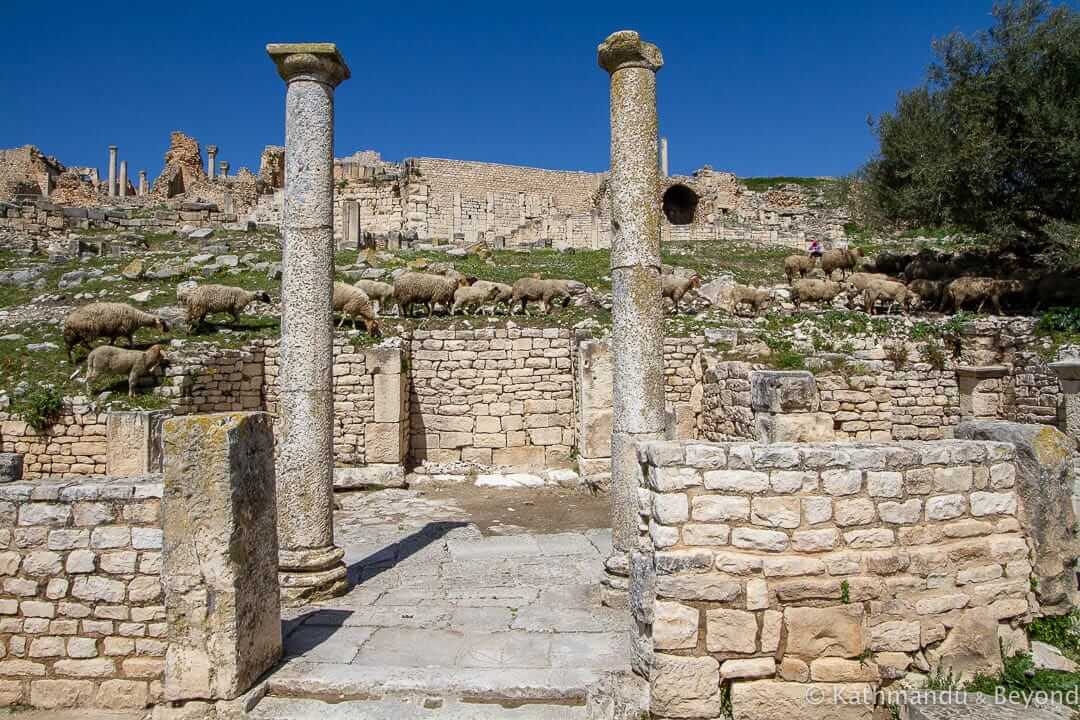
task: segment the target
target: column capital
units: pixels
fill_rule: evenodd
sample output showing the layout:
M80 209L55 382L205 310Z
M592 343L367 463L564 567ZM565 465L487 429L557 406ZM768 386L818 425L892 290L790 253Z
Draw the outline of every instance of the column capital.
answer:
M207 152L210 154L216 154L218 150L218 146L212 144L207 146Z
M598 61L600 66L611 74L623 68L642 68L657 72L663 65L663 59L662 54L658 47L651 43L641 40L639 32L628 30L624 30L611 33L598 47Z
M328 84L334 87L350 77L350 71L335 43L271 43L266 46L267 52L277 67L279 74L287 83L299 79L307 79Z
M116 145L109 145L108 148L109 151L114 152L118 149Z

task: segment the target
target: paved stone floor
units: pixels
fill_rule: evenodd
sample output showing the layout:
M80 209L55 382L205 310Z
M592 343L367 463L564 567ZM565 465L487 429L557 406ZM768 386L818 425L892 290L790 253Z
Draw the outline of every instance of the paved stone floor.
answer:
M258 708L265 717L307 718L319 715L318 706L295 701L286 713L277 697L370 701L390 695L414 701L390 716L385 709L361 701L347 717L425 717L424 704L440 706L438 717L577 717L586 689L603 671L627 669L626 613L601 607L598 594L603 562L610 549L610 530L593 527L607 499L558 491L500 489L478 506L473 487L446 491L389 490L341 495L335 530L355 586L346 596L289 612L286 616L285 663L268 681L270 696ZM492 715L477 700L526 706ZM527 703L554 703L534 716Z

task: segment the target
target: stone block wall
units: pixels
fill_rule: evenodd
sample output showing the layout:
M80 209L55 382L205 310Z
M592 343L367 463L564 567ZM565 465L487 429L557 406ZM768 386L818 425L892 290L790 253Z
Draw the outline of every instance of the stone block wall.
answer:
M744 443L644 443L640 447L644 551L632 557L631 605L641 631L636 640L639 670L650 673L652 713L656 718L714 718L729 697L735 717L751 720L776 717L779 708L809 718L869 718L874 697L849 706L833 705L834 691L848 698L911 674L939 670L963 678L1000 668L999 634L1007 643L1023 642L1013 627L1030 616L1033 553L1026 530L1018 521L1017 464L1011 444L950 440L899 444L836 443L759 445Z
M67 477L98 474L106 472L107 446L106 413L99 412L86 403L85 398L69 398L56 424L37 432L15 414L8 411L0 412L0 452L24 454L24 476L29 479L43 477Z
M268 348L260 342L244 348L219 348L200 344L170 355L170 362L165 371L165 379L155 393L168 399L175 415L260 409L263 405L264 367L271 364L267 357ZM276 352L276 346L270 346L269 351Z
M912 440L937 440L949 438L960 420L959 393L955 370L936 371L926 366L919 369L885 371L862 374L817 373L816 378L821 398L821 411L833 414L836 438L863 441Z
M714 353L702 352L700 362L703 368L702 385L702 409L699 425L699 437L706 440L719 441L755 438L754 415L751 407L750 376L753 366L745 362L719 360Z
M139 708L160 699L167 632L161 585L161 478L149 476L140 478L41 481L0 486L0 674L0 706Z
M411 341L411 397L410 401L411 457L416 464L425 461L437 464L459 462L537 470L568 465L574 443L574 383L571 354L571 332L565 329L520 327L466 331L416 330Z

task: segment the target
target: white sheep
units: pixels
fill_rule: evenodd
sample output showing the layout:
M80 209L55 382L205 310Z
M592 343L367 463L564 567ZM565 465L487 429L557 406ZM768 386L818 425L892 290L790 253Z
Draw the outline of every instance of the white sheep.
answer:
M496 298L498 294L498 289L494 286L485 284L481 286L477 283L472 286L459 287L455 292L451 314L457 314L459 309L465 310L479 308L485 303Z
M269 294L264 291L249 291L239 287L214 284L197 286L185 293L183 301L187 309L187 321L191 327L200 324L207 315L224 312L230 314L235 322L239 320L239 315L247 305L257 300L266 303L272 302Z
M85 383L88 389L92 381L102 374L128 374L128 395L133 397L135 388L140 378L150 375L159 364L166 360L166 356L161 345L155 344L145 351L126 349L106 345L97 347L90 352L86 360L86 374ZM73 378L79 373L78 369L71 377Z
M85 345L88 350L92 350L92 342L100 338L108 338L111 343L115 343L119 337L126 337L129 345L133 345L134 334L142 327L155 327L161 332L169 332L170 323L162 317L145 312L125 303L100 302L84 305L71 312L64 321L63 336L66 344L69 361L73 363L73 350L80 344Z
M364 291L356 287L340 282L335 282L333 288L333 310L343 313L338 328L342 327L347 319L351 318L354 330L356 326L356 319L360 318L364 324L367 332L371 335L376 336L380 334L379 325L370 300Z

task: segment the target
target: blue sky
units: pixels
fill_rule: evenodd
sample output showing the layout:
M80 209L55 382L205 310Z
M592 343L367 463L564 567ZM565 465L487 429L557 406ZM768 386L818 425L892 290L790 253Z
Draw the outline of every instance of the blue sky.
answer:
M5 0L5 43L0 44L0 148L33 143L67 164L106 166L108 144L118 144L133 177L143 167L156 177L172 130L179 129L221 149L218 158L256 169L262 146L283 143L284 86L263 48L267 42L333 41L351 66L352 78L337 89L337 155L372 147L387 159L432 156L598 171L608 166L608 78L596 63L596 46L611 30L633 28L662 49L666 63L658 78L661 132L669 138L672 173L687 173L705 164L744 175L839 175L853 171L875 150L865 117L892 108L897 90L918 84L931 57L930 42L953 30L970 31L990 26L990 0L843 0L748 2L472 2L302 1L144 3Z

